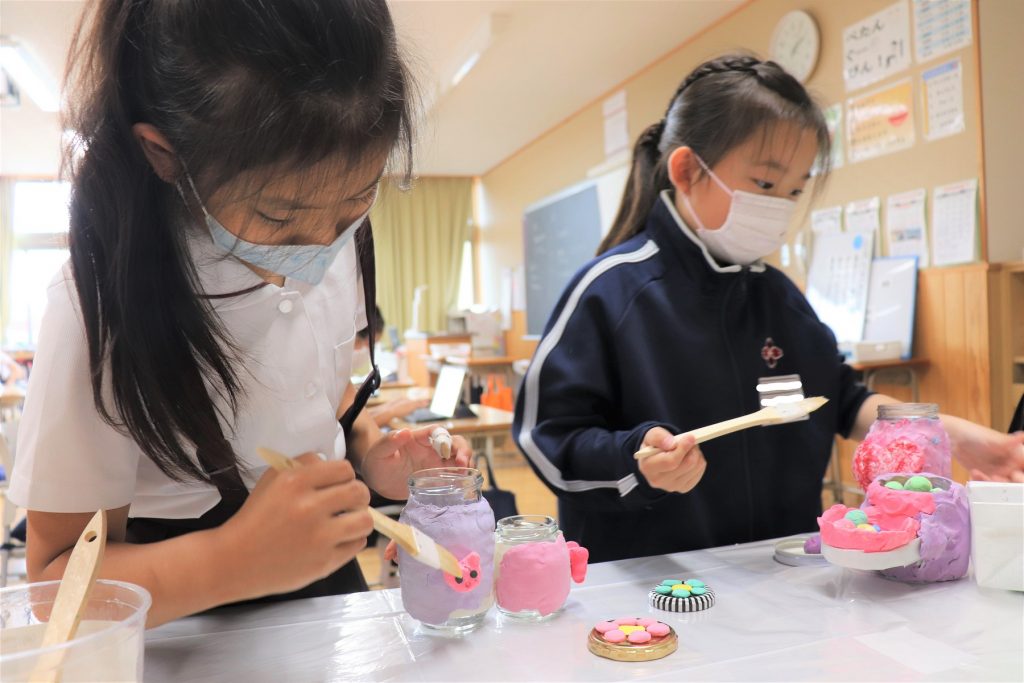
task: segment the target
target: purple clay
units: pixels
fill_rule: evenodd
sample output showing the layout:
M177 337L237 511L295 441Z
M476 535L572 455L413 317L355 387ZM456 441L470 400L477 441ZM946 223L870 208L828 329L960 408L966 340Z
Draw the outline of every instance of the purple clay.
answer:
M820 534L816 533L807 538L804 543L803 549L806 554L821 554L821 539Z

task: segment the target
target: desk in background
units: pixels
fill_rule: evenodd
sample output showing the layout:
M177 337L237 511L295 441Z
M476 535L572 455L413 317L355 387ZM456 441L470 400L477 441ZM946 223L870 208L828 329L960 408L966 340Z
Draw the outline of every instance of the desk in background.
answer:
M927 368L929 361L923 358L912 358L907 360L897 359L885 361L858 363L854 362L849 363L852 368L862 375L864 382L868 389L874 391L878 381L899 377L905 378L906 382L894 382L898 384L904 384L910 387L913 402L920 402L920 393L919 389L920 381L918 371Z
M437 681L808 680L1024 680L1024 594L979 588L971 578L949 583L913 586L831 566L794 568L773 562L773 542L765 542L592 565L583 586L574 586L563 613L541 624L511 623L490 610L481 629L459 640L429 635L404 611L398 589L253 606L239 606L181 620L147 632L145 680L151 683L167 681L316 681L339 680ZM598 658L587 651L586 637L597 620L646 614L672 625L679 634L679 650L663 659L645 663L624 663ZM669 577L698 577L716 590L717 604L705 612L678 614L650 609L647 594L654 585Z

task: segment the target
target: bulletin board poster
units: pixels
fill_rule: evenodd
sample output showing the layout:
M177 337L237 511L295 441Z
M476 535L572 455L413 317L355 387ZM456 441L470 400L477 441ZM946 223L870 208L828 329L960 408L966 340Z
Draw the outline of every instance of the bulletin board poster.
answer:
M847 101L847 154L851 163L857 162L909 148L915 143L912 81L908 78L894 84Z
M972 21L970 0L913 0L913 15L916 62L922 63L968 46L972 43Z
M922 73L922 94L924 137L929 141L963 132L965 127L964 105L961 61L956 59L927 70Z
M825 108L822 111L830 137L831 147L829 158L831 169L835 170L843 166L845 157L844 151L843 114L843 106L841 102ZM811 177L819 175L822 169L822 159L818 158L811 169Z
M906 70L911 64L910 19L908 6L905 0L901 1L846 28L843 33L843 60L844 80L847 91L858 90Z

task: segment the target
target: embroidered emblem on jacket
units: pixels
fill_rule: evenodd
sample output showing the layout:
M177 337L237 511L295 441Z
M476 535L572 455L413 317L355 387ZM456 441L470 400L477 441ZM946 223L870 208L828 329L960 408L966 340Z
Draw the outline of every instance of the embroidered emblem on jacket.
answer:
M778 362L784 355L783 349L775 344L772 338L768 336L761 351L761 356L769 369L773 369L777 366Z

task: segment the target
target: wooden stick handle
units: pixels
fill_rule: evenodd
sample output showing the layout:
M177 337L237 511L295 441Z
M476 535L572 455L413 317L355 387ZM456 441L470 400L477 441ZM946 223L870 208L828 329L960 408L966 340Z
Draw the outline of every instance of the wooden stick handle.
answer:
M756 412L703 427L680 435L676 439L689 434L695 438L696 444L700 444L710 440L755 426L764 424L772 419L763 408ZM656 446L648 446L636 452L634 456L636 460L641 460L664 451Z

